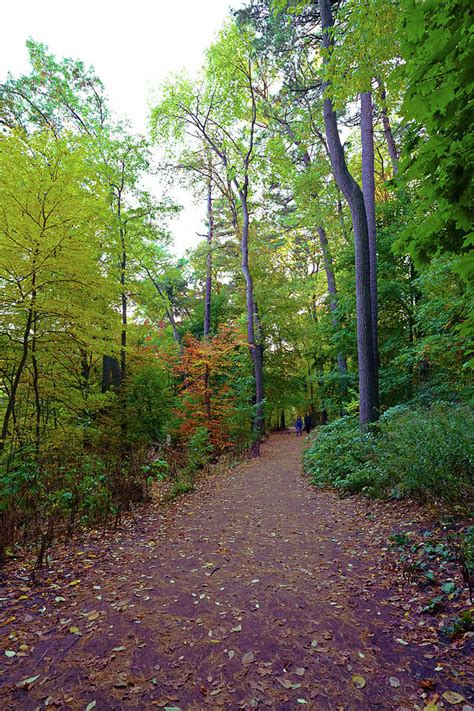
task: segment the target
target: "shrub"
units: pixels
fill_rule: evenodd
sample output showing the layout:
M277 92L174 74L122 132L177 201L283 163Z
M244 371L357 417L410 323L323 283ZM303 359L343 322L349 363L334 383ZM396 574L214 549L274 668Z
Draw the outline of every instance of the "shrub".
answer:
M355 418L345 417L316 432L311 445L304 455L305 468L315 485L331 485L349 492L361 492L371 496L400 498L406 496L424 501L438 499L453 503L464 503L471 498L474 492L474 484L472 479L474 455L474 418L469 408L440 403L429 409L410 409L405 406L392 407L373 425L362 433Z
M210 460L214 449L211 440L209 430L205 427L198 427L189 439L187 444L188 460L188 467L191 472L193 472L204 467Z

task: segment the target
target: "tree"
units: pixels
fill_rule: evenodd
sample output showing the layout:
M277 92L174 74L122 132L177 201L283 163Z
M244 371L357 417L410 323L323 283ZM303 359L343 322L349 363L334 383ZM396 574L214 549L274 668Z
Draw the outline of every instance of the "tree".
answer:
M441 4L433 2L417 3L413 0L402 0L398 30L405 66L400 70L407 86L402 106L402 112L409 129L404 151L402 173L407 190L414 191L416 206L412 220L400 238L400 249L408 249L418 265L422 265L439 252L448 251L459 255L458 269L468 283L472 283L474 271L472 257L472 167L473 137L466 127L472 124L472 106L469 99L473 84L469 32L471 18L468 6L460 0L450 0Z
M7 404L3 418L0 448L4 448L11 431L12 421L19 443L26 441L16 416L17 401L22 382L31 363L36 410L36 448L40 446L40 424L48 418L42 416L39 380L49 368L46 358L60 361L63 347L69 350L68 341L75 344L80 362L87 358L91 345L110 340L102 330L115 321L110 306L110 296L114 293L107 275L100 271L101 242L108 226L102 189L87 161L87 152L80 138L55 137L47 130L27 137L18 131L2 138L0 201L2 205L1 238L2 252L0 277L5 287L2 310L5 332L9 341L7 355L13 362L6 370ZM88 399L87 385L84 381L83 398ZM83 302L85 294L89 295L84 309ZM104 309L107 315L100 315L100 309Z
M261 434L264 425L263 345L260 336L259 321L254 296L254 285L249 262L250 208L250 190L251 168L255 155L258 128L257 121L257 94L254 83L261 78L261 72L253 60L253 51L250 38L241 34L235 25L231 25L222 32L218 41L210 48L202 85L194 84L188 80L181 79L164 87L164 100L153 110L152 120L156 137L160 131L181 139L187 132L218 159L224 172L223 184L237 196L240 213L241 245L241 267L245 282L248 345L253 365L255 388L255 415L253 427L257 437ZM232 202L235 196L231 193L230 197Z
M379 407L377 367L373 337L371 293L370 288L370 257L367 218L363 194L347 167L344 152L339 135L336 116L331 98L326 95L323 102L323 112L326 130L326 137L334 176L349 205L354 233L355 247L357 316L360 419L362 425L377 419ZM319 5L323 34L323 43L327 58L333 45L330 33L334 24L330 2L326 0L319 0ZM323 91L327 86L327 82L323 82Z

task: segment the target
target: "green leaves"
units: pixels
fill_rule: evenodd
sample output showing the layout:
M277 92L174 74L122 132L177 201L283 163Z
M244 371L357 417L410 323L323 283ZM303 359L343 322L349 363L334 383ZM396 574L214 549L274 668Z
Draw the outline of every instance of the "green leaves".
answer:
M407 88L401 111L410 127L407 137L403 168L405 184L416 186L416 215L402 236L400 244L408 247L415 259L422 263L430 259L440 250L463 254L468 252L468 242L472 221L472 184L469 177L472 169L471 158L474 147L474 139L468 129L471 119L469 103L473 80L466 71L469 54L469 39L470 14L466 5L460 0L451 0L445 3L418 3L413 0L405 0L401 3L400 28L401 50L406 64L399 70L406 82ZM463 255L459 267L468 284L473 277L472 265Z

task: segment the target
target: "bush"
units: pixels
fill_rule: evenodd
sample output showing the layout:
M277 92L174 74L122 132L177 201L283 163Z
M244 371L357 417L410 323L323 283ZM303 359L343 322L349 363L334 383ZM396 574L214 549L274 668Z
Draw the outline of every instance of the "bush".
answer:
M206 427L198 427L189 439L187 444L188 460L188 468L192 473L204 467L211 459L214 449L211 443L210 433Z
M390 409L374 424L362 433L355 417L345 417L317 431L309 448L304 455L305 470L309 473L315 485L331 485L349 492L361 492L370 496L399 498L407 496L424 501L438 499L455 504L468 501L474 493L473 473L474 451L474 417L468 408L443 403L435 405L429 410L420 408L410 409L406 406L398 406Z

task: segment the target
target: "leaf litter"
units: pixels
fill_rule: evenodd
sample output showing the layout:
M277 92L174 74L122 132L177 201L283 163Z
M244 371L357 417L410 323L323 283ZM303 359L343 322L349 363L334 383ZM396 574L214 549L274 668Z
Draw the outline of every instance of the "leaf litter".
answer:
M445 610L432 616L422 612L426 595L397 569L388 541L393 534L426 528L423 511L405 502L370 502L357 496L341 500L334 493L311 488L299 471L301 443L288 435L274 435L262 449L262 456L197 485L195 494L165 507L158 501L134 511L135 520L126 518L118 531L90 531L75 543L54 548L37 587L30 588L22 562L10 564L1 606L4 661L0 706L21 708L25 697L32 708L46 698L59 706L82 700L82 709L98 709L106 698L111 705L134 705L137 700L151 708L236 708L301 706L343 708L356 700L361 709L370 702L384 708L469 708L468 650L473 638L465 635L451 641L441 639L436 615L461 608L462 598L445 582ZM225 647L232 637L232 649Z

